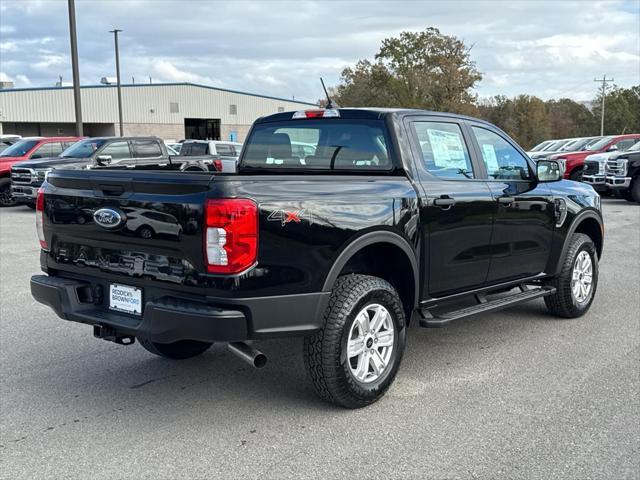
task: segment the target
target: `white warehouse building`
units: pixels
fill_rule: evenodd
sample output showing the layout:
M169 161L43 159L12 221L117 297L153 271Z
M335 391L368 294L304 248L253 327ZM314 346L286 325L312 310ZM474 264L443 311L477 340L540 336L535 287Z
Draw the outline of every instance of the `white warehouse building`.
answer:
M244 141L249 128L256 118L281 111L307 109L314 104L188 83L122 85L123 133L128 136L142 136L153 135L168 140L179 140L185 138ZM46 87L48 88L0 89L0 133L27 136L67 136L75 134L75 113L72 87ZM84 136L110 136L119 134L117 87L112 85L81 86L81 98Z

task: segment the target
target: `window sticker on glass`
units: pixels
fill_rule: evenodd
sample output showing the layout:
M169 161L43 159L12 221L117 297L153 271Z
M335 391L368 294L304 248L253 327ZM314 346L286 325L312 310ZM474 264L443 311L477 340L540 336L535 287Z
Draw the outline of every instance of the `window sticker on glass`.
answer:
M494 147L492 144L482 144L483 158L485 161L488 172L492 173L499 170L500 168Z
M467 165L463 145L460 136L456 133L452 133L439 130L428 129L428 134L431 145L435 165L440 168L466 169Z

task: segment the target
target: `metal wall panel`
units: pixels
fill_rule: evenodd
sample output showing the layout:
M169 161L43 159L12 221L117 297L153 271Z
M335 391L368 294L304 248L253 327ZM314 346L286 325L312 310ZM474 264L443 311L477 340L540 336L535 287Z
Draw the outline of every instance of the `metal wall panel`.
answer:
M220 118L222 124L249 125L258 117L277 112L280 106L286 111L309 108L311 104L222 90L189 84L156 84L150 85L122 86L124 123L174 124L183 122L185 118ZM73 93L72 88L61 88L0 90L0 122L74 122ZM117 89L111 85L98 87L82 87L81 92L83 115L83 121L90 123L118 123L117 102ZM179 112L170 113L170 103L177 103ZM237 105L237 115L230 114L230 106Z

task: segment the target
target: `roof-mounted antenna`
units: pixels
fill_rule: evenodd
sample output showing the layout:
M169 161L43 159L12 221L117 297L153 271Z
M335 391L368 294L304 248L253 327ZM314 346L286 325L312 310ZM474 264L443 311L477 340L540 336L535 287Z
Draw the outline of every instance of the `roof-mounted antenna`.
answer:
M327 103L326 108L328 109L339 108L339 105L330 97L326 88L323 80L321 76L320 79L324 91L327 98Z

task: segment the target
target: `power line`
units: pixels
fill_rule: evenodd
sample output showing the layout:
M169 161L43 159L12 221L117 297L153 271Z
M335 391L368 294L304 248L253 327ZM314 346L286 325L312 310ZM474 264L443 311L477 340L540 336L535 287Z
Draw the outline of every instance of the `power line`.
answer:
M606 83L615 81L613 78L607 79L605 74L602 79L594 79L594 82L602 82L601 93L601 128L600 135L604 137L604 117L605 107L606 87Z

